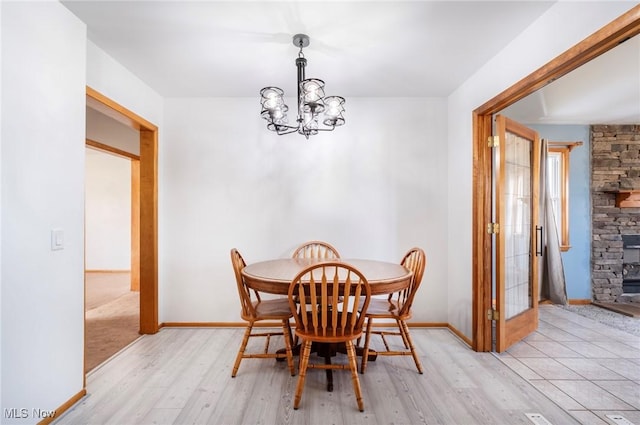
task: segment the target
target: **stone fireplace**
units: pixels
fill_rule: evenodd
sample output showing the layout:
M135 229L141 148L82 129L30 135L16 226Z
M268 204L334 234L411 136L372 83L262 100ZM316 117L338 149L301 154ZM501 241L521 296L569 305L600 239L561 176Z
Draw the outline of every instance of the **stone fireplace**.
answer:
M592 292L594 301L616 301L622 293L630 288L629 283L636 276L640 279L640 260L634 261L637 254L631 246L635 246L636 237L640 239L640 201L637 196L640 190L640 125L592 125L591 130L591 186L592 208ZM627 284L623 289L626 277Z

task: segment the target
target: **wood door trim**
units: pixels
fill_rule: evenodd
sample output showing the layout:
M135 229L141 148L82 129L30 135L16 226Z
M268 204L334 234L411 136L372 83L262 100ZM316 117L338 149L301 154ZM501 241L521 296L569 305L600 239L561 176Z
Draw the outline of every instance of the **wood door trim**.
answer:
M106 115L124 124L128 127L137 130L150 130L157 131L157 126L146 120L140 116L88 86L86 86L86 95L90 98L87 102L89 106Z
M483 104L472 112L473 162L472 205L473 217L472 244L473 256L472 271L472 321L473 349L477 351L491 351L491 321L487 319L486 312L491 306L491 235L486 233L486 224L491 221L491 159L487 141L491 134L491 125L492 115L507 107L616 46L627 39L640 33L640 4L605 26L529 75Z
M472 119L473 123L473 178L472 211L474 219L472 237L472 294L473 298L472 311L472 348L476 351L491 351L492 345L492 330L491 321L487 319L487 311L492 308L492 292L491 237L486 232L485 227L491 220L492 196L492 185L491 174L492 152L485 142L492 133L492 114L479 114L474 111Z
M114 155L120 157L133 160L139 160L139 156L131 153L97 141L90 139L85 139L85 143L87 147Z
M605 26L510 87L476 109L479 114L496 113L565 75L630 38L640 33L640 4Z
M157 130L150 130L140 129L140 153L139 176L140 195L139 204L140 213L139 230L140 235L139 242L140 252L139 270L140 276L140 334L153 334L159 331L158 318L158 271L157 214L157 195L158 191L157 174L158 134Z
M157 218L157 195L158 191L157 166L158 142L158 127L126 108L87 86L86 93L88 100L93 104L102 104L100 111L109 111L110 116L120 116L119 120L132 122L140 131L140 145L139 166L140 170L139 187L139 253L133 253L132 258L139 255L140 291L140 334L153 334L159 331L158 312L158 266L157 233L158 229Z
M130 291L140 291L140 162L139 159L130 161L131 173L131 224L130 228L131 244L131 249L130 270L131 268L130 287Z

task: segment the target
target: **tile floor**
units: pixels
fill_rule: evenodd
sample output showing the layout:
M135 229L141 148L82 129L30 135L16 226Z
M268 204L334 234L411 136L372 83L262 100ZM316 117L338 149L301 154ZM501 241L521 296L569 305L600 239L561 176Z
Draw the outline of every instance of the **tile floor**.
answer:
M539 327L537 331L505 352L496 355L501 361L527 380L558 405L572 414L578 420L585 425L626 424L640 425L640 337L599 323L591 319L551 305L541 305Z

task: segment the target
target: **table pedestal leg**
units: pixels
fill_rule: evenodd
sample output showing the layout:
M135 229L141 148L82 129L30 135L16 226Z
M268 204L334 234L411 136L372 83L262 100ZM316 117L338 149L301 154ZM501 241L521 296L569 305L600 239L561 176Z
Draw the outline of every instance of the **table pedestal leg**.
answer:
M333 389L333 378L332 369L326 369L327 385L327 391L332 393ZM325 355L325 364L330 366L331 362L331 356L329 355Z

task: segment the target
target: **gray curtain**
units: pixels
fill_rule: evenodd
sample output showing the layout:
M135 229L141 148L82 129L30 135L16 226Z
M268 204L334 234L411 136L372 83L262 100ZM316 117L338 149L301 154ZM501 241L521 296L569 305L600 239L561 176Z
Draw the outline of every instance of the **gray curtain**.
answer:
M540 289L540 298L551 301L552 303L566 305L567 301L565 277L559 238L556 225L556 219L547 187L547 180L546 176L548 144L543 138L540 144L541 152L540 177L540 189L539 222L542 227L542 260L540 266L541 270Z

